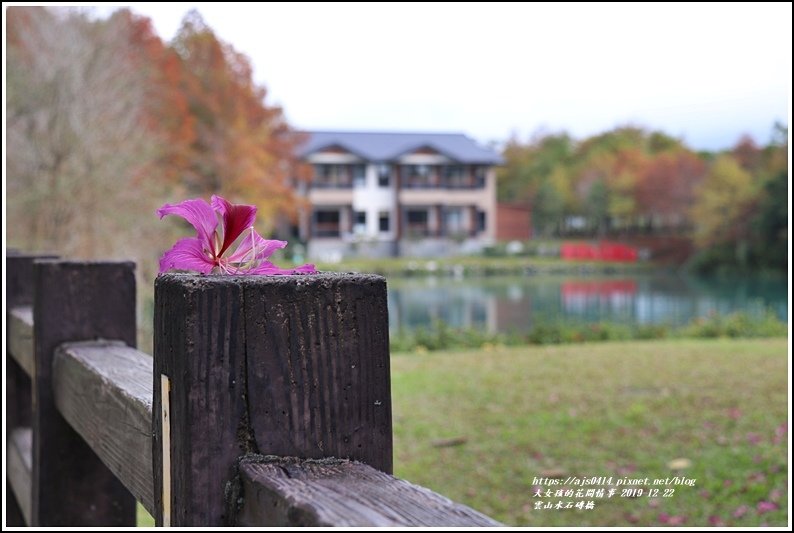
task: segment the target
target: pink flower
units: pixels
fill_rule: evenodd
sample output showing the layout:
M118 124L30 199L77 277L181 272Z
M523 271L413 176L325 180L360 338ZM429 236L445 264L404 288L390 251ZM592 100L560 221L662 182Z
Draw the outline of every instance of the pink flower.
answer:
M717 527L722 527L726 526L726 524L724 520L718 516L716 515L710 515L708 519L708 522L710 526Z
M682 526L686 521L687 520L685 516L679 515L674 515L670 517L667 523L667 524L671 526Z
M681 515L670 515L664 512L663 512L658 515L657 521L661 524L672 526L679 526L683 525L686 521L686 517Z
M775 435L773 437L772 441L774 444L778 444L783 441L783 439L787 432L787 422L783 422L775 431Z
M161 219L167 215L176 215L182 217L196 229L198 236L179 239L172 248L164 253L160 260L160 274L172 269L197 271L203 274L215 273L234 274L285 274L312 273L316 272L314 265L308 264L292 269L282 269L267 260L275 250L283 248L287 245L286 241L266 240L254 230L253 225L256 214L256 207L242 204L231 204L220 196L212 195L211 205L202 199L191 199L175 204L165 204L156 212ZM233 253L228 253L231 246L242 234L242 238ZM219 215L222 221L222 234L218 233Z
M745 504L741 505L733 512L732 516L737 519L742 517L749 511L749 507Z
M778 509L778 505L776 503L769 501L760 501L757 505L757 510L758 514L762 514L768 512L774 511Z

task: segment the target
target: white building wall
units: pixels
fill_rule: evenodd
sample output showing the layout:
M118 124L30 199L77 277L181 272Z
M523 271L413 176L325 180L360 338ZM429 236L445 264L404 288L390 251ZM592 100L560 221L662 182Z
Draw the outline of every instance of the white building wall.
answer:
M363 162L361 158L353 154L326 152L320 152L311 155L306 159L308 163L316 164L353 164Z
M451 159L439 154L419 154L414 153L410 154L407 154L399 158L398 161L401 165L442 165L451 163Z
M395 228L395 214L394 210L396 197L394 185L395 180L393 175L389 187L378 187L377 165L370 164L366 166L365 179L365 185L361 187L353 187L352 210L366 212L366 229L365 236L370 239L385 240L390 240L394 238ZM379 215L383 211L390 212L390 232L381 234L379 230Z

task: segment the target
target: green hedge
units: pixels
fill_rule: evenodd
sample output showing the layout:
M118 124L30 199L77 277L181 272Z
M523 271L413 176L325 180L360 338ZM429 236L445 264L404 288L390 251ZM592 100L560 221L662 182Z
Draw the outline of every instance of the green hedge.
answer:
M754 317L742 312L726 315L715 314L695 319L683 326L674 326L662 324L629 324L610 322L587 323L559 321L537 324L527 333L491 333L475 328L454 328L441 321L437 321L427 328L421 327L410 331L402 330L391 333L391 349L396 352L409 351L428 351L462 349L491 349L497 346L510 346L531 344L540 345L586 342L625 340L639 340L673 338L749 338L786 336L788 332L787 324L777 318L771 311L760 317Z

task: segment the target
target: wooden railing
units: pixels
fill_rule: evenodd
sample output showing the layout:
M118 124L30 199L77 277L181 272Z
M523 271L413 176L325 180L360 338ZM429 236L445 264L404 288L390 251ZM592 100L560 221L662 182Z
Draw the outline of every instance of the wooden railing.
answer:
M171 274L158 277L155 286L154 358L135 349L135 287L133 263L59 261L51 257L16 254L7 256L7 362L6 385L7 474L6 525L57 526L134 526L136 499L154 516L158 525L193 526L500 526L492 519L428 490L392 477L392 437L385 279L377 276L332 274L274 277L221 277Z

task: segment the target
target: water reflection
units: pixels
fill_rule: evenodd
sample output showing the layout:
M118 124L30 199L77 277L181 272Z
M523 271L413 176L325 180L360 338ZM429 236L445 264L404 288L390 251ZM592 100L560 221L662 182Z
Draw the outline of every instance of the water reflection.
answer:
M711 280L673 276L647 276L612 278L580 278L556 276L512 278L456 279L439 278L389 279L389 308L391 329L411 329L432 324L437 319L455 327L474 327L491 331L528 331L534 323L560 320L594 322L603 320L644 324L659 323L681 325L697 317L717 313L725 314L741 310L757 317L770 309L785 321L787 317L787 286L785 280Z

